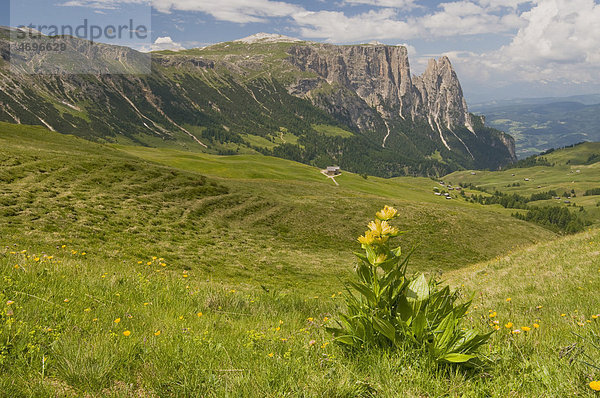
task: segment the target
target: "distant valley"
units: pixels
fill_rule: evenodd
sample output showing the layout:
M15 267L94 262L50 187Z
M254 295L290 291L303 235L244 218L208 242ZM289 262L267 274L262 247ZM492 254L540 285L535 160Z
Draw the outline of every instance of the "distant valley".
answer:
M516 141L516 154L521 158L553 148L558 148L584 141L600 141L600 95L582 95L562 98L519 99L493 102L473 105L471 109L476 113L485 115L486 121L489 125L510 134Z

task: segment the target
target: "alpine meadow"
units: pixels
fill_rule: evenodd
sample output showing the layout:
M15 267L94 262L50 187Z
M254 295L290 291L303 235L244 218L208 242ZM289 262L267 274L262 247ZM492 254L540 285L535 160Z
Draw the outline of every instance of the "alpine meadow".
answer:
M600 146L600 125L593 111L600 105L597 49L600 38L589 21L600 15L600 4L594 0L497 1L345 0L334 4L306 0L205 2L112 0L47 3L9 1L0 18L0 397L596 397L600 392Z

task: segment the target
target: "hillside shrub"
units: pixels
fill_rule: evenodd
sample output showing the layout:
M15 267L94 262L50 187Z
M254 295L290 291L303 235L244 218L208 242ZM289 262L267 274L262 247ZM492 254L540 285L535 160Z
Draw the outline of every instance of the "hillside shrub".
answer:
M386 205L368 225L369 230L362 236L358 238L364 253L355 253L359 261L355 269L357 281L348 282L346 298L347 308L346 313L341 313L336 327L327 328L334 336L336 342L352 349L360 349L369 347L396 348L408 345L417 348L425 349L438 363L473 363L477 358L476 350L487 341L491 333L480 334L473 330L462 327L462 321L472 301L457 305L458 293L451 291L448 286L440 287L439 283L433 279L428 281L424 274L408 276L406 270L410 255L402 258L400 247L391 248L390 241L401 233L389 222L397 216L397 210Z
M585 191L584 196L600 195L600 186L599 188L595 188L589 189Z
M525 214L518 213L513 213L512 216L525 221L533 222L548 228L556 232L562 232L568 234L580 232L584 230L585 225L579 217L571 212L565 207L549 206L551 207L535 207L533 206L528 208L529 211Z

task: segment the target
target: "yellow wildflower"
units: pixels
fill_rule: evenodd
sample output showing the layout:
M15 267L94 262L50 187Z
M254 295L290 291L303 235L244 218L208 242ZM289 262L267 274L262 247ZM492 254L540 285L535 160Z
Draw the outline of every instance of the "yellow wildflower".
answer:
M391 226L387 221L382 221L378 219L374 221L371 221L368 225L369 229L372 231L375 236L382 236L393 235L391 236L397 235L399 231L396 227Z
M494 325L494 329L497 330L501 329L500 328L500 326L498 325Z
M274 353L269 353L268 355L271 359L274 355Z
M198 312L197 315L198 317L202 317L203 315L203 313L202 312Z
M593 319L597 319L598 317L598 315L592 315L591 318Z
M540 325L538 323L534 323L533 326L533 327L537 329L537 327L538 329Z
M497 313L495 311L489 314L490 319L491 318L493 318L497 316Z
M161 333L160 329L159 331L158 329L154 334L155 336L159 336Z
M314 318L310 317L308 318L307 319L308 322L313 322L314 320Z
M559 316L564 317L567 315L564 313L563 313Z
M506 299L506 302L510 302L512 300L510 297Z
M123 332L123 335L127 337L130 336L131 332L128 330L127 330Z
M505 327L508 328L512 328L513 324L512 322L507 322L509 323L505 324Z
M84 309L84 312L90 312L91 310L91 308L88 308Z
M377 218L383 221L389 220L395 218L397 215L397 211L395 208L385 205L384 208L376 213Z
M521 330L517 329L516 329L511 332L511 333L516 335L521 333Z
M65 301L63 302L68 303L70 300L68 298L63 300Z
M360 236L358 239L358 241L362 244L366 245L370 245L374 243L375 241L375 237L372 231L366 231L364 236Z
M593 390L596 391L600 391L600 381L593 381L589 383L589 387Z
M116 318L114 321L114 323L118 323L117 324L122 320L120 318Z
M521 328L524 332L528 332L532 329L529 327L525 326Z

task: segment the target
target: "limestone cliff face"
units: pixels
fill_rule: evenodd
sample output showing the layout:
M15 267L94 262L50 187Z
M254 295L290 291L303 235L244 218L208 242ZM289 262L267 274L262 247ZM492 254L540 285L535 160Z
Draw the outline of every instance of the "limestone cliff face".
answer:
M415 99L411 111L412 116L425 116L433 129L440 132L444 128L451 131L456 127L463 126L474 133L471 119L458 78L448 58L444 56L438 60L431 59L425 72L420 76L413 79Z
M369 106L375 109L383 119L420 119L425 120L447 148L451 149L446 135L451 134L461 142L460 138L452 133L455 129L464 127L475 134L470 116L458 78L448 58L444 57L430 61L427 69L421 76L411 77L409 62L406 48L401 46L367 45L338 46L313 43L307 45L294 45L289 50L289 61L301 70L314 72L330 85L335 84L351 90ZM301 79L290 92L300 95L311 97L315 87L320 86L314 80L311 85ZM355 120L358 127L364 128L369 126ZM364 114L357 114L354 119L364 118Z
M414 97L407 52L405 47L363 45L349 46L340 46L312 43L308 45L297 45L290 48L289 52L290 56L289 61L301 70L315 72L330 84L337 84L352 90L371 107L376 108L381 115L388 118L396 116L404 117L410 108Z

